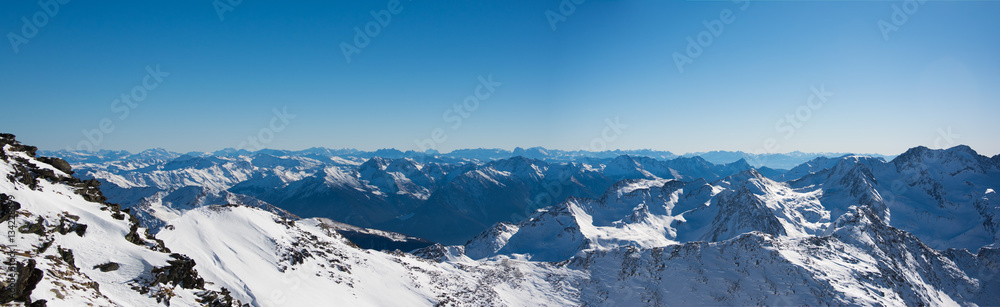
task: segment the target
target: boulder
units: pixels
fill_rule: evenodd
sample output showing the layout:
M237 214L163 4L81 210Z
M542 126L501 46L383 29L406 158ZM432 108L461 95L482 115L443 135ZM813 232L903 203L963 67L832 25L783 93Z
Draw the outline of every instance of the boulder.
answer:
M46 163L67 174L73 174L72 168L68 162L60 158L40 157L39 156L38 160L44 163Z

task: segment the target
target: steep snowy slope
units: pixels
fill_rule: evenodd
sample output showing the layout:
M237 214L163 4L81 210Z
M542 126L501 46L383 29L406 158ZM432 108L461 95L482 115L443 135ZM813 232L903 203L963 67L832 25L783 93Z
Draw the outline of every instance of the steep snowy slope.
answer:
M174 254L154 237L147 235L145 230L116 206L104 203L96 181L82 181L68 175L68 164L62 160L34 157L35 148L19 144L11 134L0 134L0 202L3 208L2 221L11 228L9 242L5 242L2 248L7 262L17 261L16 269L8 271L0 295L0 304L15 301L40 305L67 306L98 305L150 306L168 302L178 305L222 304L226 296L218 291L207 290L203 279L190 267L194 265L185 255ZM222 290L208 284L209 289Z
M464 260L442 263L427 260L407 254L390 254L356 248L320 219L286 220L257 209L239 206L208 206L189 211L181 218L173 221L160 235L173 249L190 255L198 263L197 268L208 281L232 290L233 297L257 306L307 306L319 303L338 306L427 306L440 304L520 306L529 302L534 305L574 305L577 293L571 289L561 289L559 280L579 275L571 270L550 265L505 259L483 262Z

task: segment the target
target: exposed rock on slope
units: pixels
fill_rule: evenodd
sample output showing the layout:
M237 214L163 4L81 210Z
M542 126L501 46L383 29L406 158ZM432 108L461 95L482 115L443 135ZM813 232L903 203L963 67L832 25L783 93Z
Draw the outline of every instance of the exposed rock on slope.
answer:
M17 268L0 292L0 303L19 302L43 305L47 302L57 305L153 305L170 302L181 305L218 305L227 300L238 305L215 287L206 288L203 283L172 283L173 280L199 280L199 275L193 268L173 270L172 256L162 242L150 235L129 215L114 204L105 203L96 181L82 181L71 176L63 164L54 159L41 159L34 156L34 148L19 144L11 134L0 134L0 197L5 209L4 220L18 230L13 235L14 244L3 244L3 253L17 262ZM104 270L102 264L113 262L119 265L118 270ZM168 275L159 274L163 270L171 271Z

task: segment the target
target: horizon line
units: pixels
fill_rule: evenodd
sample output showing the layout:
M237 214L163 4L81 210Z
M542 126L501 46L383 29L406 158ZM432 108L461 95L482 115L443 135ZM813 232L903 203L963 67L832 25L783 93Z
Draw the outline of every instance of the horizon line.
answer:
M911 149L922 147L933 150L946 150L961 146L972 147L963 143L945 148L933 148L922 145L910 147L900 153L892 154L869 152L806 151L797 150L785 152L773 152L757 153L740 150L716 150L678 153L666 150L644 148L640 149L617 149L597 151L577 149L571 150L547 148L542 146L524 147L517 146L513 149L479 147L475 148L464 148L454 149L447 152L441 152L432 149L427 151L405 150L390 147L371 150L366 150L345 147L335 148L316 146L300 149L288 149L264 148L253 150L228 147L212 151L201 151L197 150L184 152L171 150L163 147L148 148L140 151L132 151L125 149L73 150L62 149L54 150L39 148L40 151L51 152L78 152L97 153L102 151L119 152L125 152L131 154L136 154L149 151L163 150L172 153L184 155L193 153L212 154L223 151L244 151L250 153L258 153L262 151L273 151L300 152L312 149L323 149L335 151L341 150L348 151L355 151L359 153L374 153L379 151L394 150L402 154L447 155L453 154L457 151L468 150L498 150L512 153L519 148L523 150L538 149L550 151L577 153L606 153L648 151L664 153L680 157L687 156L697 156L713 152L730 153L739 153L751 155L786 155L798 153L803 154L832 155L840 156L847 155L863 155L889 157L898 156ZM988 157L992 157L1000 154L988 155L972 149L978 154Z

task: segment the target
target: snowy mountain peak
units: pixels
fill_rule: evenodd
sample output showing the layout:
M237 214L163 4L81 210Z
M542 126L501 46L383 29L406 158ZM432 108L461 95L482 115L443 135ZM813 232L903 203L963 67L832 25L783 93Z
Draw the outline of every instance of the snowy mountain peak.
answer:
M980 155L970 147L965 145L960 145L947 149L931 149L921 146L909 149L904 153L892 160L899 172L912 171L917 171L928 168L940 168L942 172L953 176L966 171L980 174L984 174L990 170L997 170L997 164L992 162L990 158Z
M733 190L748 189L748 190L758 194L765 194L772 190L772 187L780 184L764 176L755 169L752 168L733 175L731 175L719 181L719 184Z
M154 148L152 149L148 149L138 153L129 156L128 159L150 159L169 160L177 157L181 155L181 154L169 151L163 148Z
M740 159L734 162L725 164L726 168L737 169L751 169L752 167L749 163L745 158L740 158Z
M499 222L466 243L464 247L465 254L474 259L481 259L493 255L506 245L511 236L516 233L519 227L513 224L505 222Z
M365 162L359 167L359 171L363 172L369 170L385 170L387 166L391 163L391 160L380 156L376 156L371 158Z
M540 179L548 168L549 164L543 161L535 159L527 158L523 156L515 156L510 158L490 162L485 165L486 167L490 167L498 171L505 172L518 177Z
M705 240L711 242L729 239L750 231L757 231L773 235L785 235L786 233L782 223L760 197L744 185L734 193L728 193L720 196L716 202L719 211L712 223L711 230L701 237Z
M657 179L658 177L645 169L645 167L637 158L630 155L622 155L608 162L604 169L604 174L609 177L620 179L634 178L651 179Z

